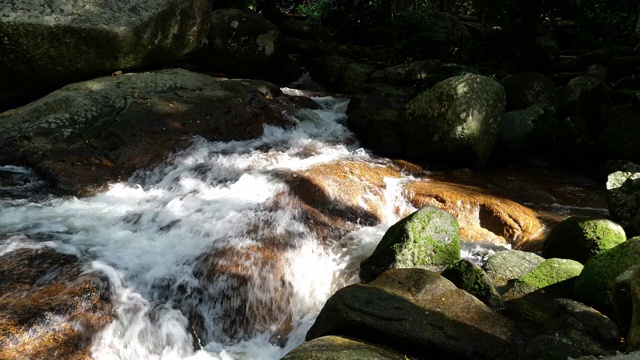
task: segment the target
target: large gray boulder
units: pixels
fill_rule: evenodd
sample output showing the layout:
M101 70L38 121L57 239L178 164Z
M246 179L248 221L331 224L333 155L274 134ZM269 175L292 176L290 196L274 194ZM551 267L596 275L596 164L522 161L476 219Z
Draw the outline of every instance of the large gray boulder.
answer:
M493 311L479 300L436 273L422 269L393 269L384 273L370 284L359 284L348 286L337 291L326 303L315 322L307 334L307 341L326 335L337 335L350 336L391 346L405 353L427 354L435 359L445 358L458 359L504 359L512 350L512 341L516 332L512 322Z
M502 119L496 152L502 157L519 159L525 156L537 155L541 152L546 151L553 145L555 131L558 125L552 110L537 104L524 109L520 109L507 112Z
M173 63L199 48L202 44L208 31L211 3L207 0L184 1L178 0L134 0L125 2L113 0L87 2L71 0L30 1L24 0L0 1L0 74L0 101L17 98L29 92L106 74L121 70L169 64Z
M495 285L500 286L505 286L511 280L517 279L529 273L537 268L545 259L537 254L518 250L507 250L495 253L487 259L484 269Z
M266 19L257 14L237 9L221 9L211 12L211 23L206 43L197 55L197 61L205 67L239 76L248 76L263 70L269 63L279 49L281 38L281 34L278 28Z
M223 141L249 139L262 135L265 123L284 126L290 123L282 114L289 108L288 101L274 84L252 80L226 80L178 69L169 69L155 72L104 77L68 85L30 104L0 114L0 164L23 164L34 168L59 190L76 195L91 195L111 181L128 179L135 171L156 166L167 160L171 153L191 145L193 135L198 135L210 140Z
M504 86L507 100L507 111L529 108L530 106L537 105L553 113L557 110L558 104L558 90L553 82L547 77L538 73L530 72L528 73L522 73L510 76L502 80L502 85Z
M360 263L360 277L363 282L369 282L373 280L379 275L389 269L400 268L442 268L460 259L460 242L459 225L457 219L449 213L432 206L426 206L401 220L389 228L372 254Z
M483 166L493 151L499 133L501 120L505 109L505 95L502 85L490 78L481 75L468 74L461 76L453 77L443 81L411 100L406 106L404 117L403 130L407 155L416 160L425 160L462 165Z

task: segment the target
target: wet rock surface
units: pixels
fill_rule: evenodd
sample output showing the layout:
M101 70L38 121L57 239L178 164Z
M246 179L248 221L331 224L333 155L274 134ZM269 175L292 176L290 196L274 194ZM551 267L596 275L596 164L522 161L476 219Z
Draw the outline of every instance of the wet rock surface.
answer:
M109 281L96 272L85 272L75 256L62 254L50 249L20 249L0 256L0 359L49 359L53 358L68 359L88 359L90 346L94 335L112 321L114 317L109 291Z
M176 151L188 147L196 135L212 140L239 140L257 137L262 134L264 124L287 126L290 122L281 114L290 106L277 87L267 82L248 80L223 80L179 69L172 69L153 72L100 78L70 85L28 105L0 114L0 163L29 164L60 190L76 195L90 195L105 187L107 183L127 179L137 170L148 169L164 162Z

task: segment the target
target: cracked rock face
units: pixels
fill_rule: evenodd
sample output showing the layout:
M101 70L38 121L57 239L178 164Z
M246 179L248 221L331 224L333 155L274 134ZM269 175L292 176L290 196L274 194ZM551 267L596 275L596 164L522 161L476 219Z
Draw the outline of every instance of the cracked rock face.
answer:
M126 2L107 0L96 2L83 2L68 0L36 1L13 0L0 2L0 51L3 55L0 59L0 72L9 75L0 79L0 101L14 99L44 87L56 87L66 83L128 69L171 63L198 49L202 44L208 30L211 6L208 0L185 1L173 0L134 0Z

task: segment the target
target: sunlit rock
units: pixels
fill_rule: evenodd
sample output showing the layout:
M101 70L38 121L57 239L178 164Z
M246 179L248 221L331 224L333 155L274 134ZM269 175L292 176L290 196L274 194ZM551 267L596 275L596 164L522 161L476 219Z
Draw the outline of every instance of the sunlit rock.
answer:
M89 350L94 336L113 320L114 316L109 291L109 282L97 273L84 273L81 265L75 256L58 253L47 249L20 249L0 256L0 359L22 359L45 360L54 358L65 359L82 359L89 358Z
M485 76L470 74L454 77L443 81L411 100L406 106L402 124L406 154L411 158L416 160L454 165L484 166L494 148L499 134L500 124L505 108L505 94L501 84Z
M512 349L513 334L515 330L511 321L494 312L480 301L436 273L422 269L394 269L384 273L370 284L357 284L340 289L327 302L307 335L308 341L326 335L352 336L367 341L373 341L396 348L406 353L429 354L435 358L446 357L460 359L491 359L505 358Z
M97 76L110 74L116 71L144 67L171 64L202 46L208 28L211 4L208 0L186 1L175 0L131 1L124 3L115 0L82 2L68 0L42 1L21 1L0 1L0 60L0 72L4 74L0 80L0 101L22 96L31 91L35 91Z
M377 276L389 269L408 268L426 268L431 269L444 267L460 259L460 243L458 222L454 216L440 209L430 206L426 206L391 226L380 241L371 255L361 262L360 269L360 277L363 282L373 281Z
M362 341L338 336L325 336L311 340L297 347L281 359L286 360L322 360L326 359L339 360L367 359L370 360L406 360L406 356L401 353L397 353L387 348Z
M584 264L588 260L595 255L618 245L626 240L626 236L623 228L619 225L607 219L598 219L577 216L565 219L551 231L543 246L543 256L550 258L554 257L559 258L572 259Z
M500 196L493 195L477 187L440 181L426 181L409 184L407 188L408 198L415 207L420 207L428 205L434 206L449 212L457 218L460 224L461 238L465 240L487 242L504 245L508 244L517 247L527 247L529 242L534 243L543 235L543 225L536 212L518 203Z
M632 266L640 264L640 238L636 237L628 240L615 247L600 253L596 255L587 261L574 286L574 294L577 299L609 315L614 315L612 292L612 285L616 277Z
M265 123L282 126L290 124L283 114L291 105L276 86L268 82L252 80L224 80L179 69L169 69L160 71L99 78L69 85L25 106L0 114L0 163L26 164L34 168L60 190L77 195L90 195L103 188L109 182L128 179L136 170L146 169L163 163L174 152L192 145L192 136L198 135L210 140L228 141L253 138L262 135Z
M516 279L532 271L540 265L546 259L534 253L516 250L507 250L496 253L488 258L484 268L487 274L496 285L500 287L504 287L508 281Z
M237 9L222 9L212 11L209 31L206 43L196 55L197 61L207 68L238 76L246 76L254 74L265 68L279 49L281 34L276 26L261 16L254 13Z

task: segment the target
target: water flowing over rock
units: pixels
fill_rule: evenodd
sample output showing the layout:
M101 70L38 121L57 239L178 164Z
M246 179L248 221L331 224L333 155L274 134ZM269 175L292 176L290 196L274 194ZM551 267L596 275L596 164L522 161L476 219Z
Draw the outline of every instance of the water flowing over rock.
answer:
M210 140L238 140L252 138L262 134L264 124L286 125L290 122L281 114L289 106L278 88L267 82L248 80L223 80L179 69L169 69L155 72L106 77L69 85L41 99L23 107L0 114L0 162L29 164L60 189L71 194L90 195L103 188L107 182L127 179L136 171L161 164L174 152L192 145L192 136L198 135Z
M393 269L384 273L371 283L353 285L340 289L327 302L307 336L308 341L326 335L344 335L398 347L407 351L430 355L438 358L447 356L460 359L493 359L505 357L511 349L512 336L515 331L510 321L495 313L473 296L457 288L449 281L435 273L422 269Z
M56 252L51 249L20 249L0 256L0 359L22 359L45 360L53 357L79 359L88 358L93 337L113 320L114 315L109 292L109 282L97 272L83 273L77 257Z
M49 1L3 1L0 6L0 51L3 55L0 59L0 71L4 74L0 82L0 100L14 99L31 91L40 91L45 86L56 86L98 75L106 75L119 70L126 70L148 66L173 63L202 46L208 28L211 5L209 0L199 0L186 2L178 0L130 1L125 4L119 1L82 2L66 0ZM64 50L59 49L64 43Z
M452 164L483 166L493 151L499 132L501 120L505 110L505 94L502 86L496 81L481 75L468 74L444 80L407 103L403 123L403 131L406 153L410 158Z

